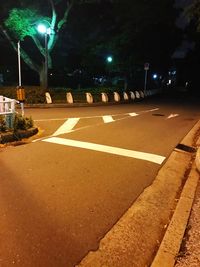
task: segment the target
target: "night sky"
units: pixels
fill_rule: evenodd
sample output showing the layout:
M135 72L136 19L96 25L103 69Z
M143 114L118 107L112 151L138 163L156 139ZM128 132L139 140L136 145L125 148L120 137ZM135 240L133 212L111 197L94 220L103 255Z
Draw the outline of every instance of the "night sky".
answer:
M3 69L4 72L6 68L12 69L16 69L17 67L17 56L13 49L7 40L6 41L4 37L0 32L0 73L1 73ZM193 44L189 43L185 41L177 49L173 56L176 57L180 58L184 58L188 50L193 48ZM176 25L177 23L178 27L183 28L187 25L187 21L183 15L180 15L177 19ZM178 7L184 7L191 3L193 1L191 0L175 0L175 6ZM28 68L24 65L23 64L23 68L27 69Z

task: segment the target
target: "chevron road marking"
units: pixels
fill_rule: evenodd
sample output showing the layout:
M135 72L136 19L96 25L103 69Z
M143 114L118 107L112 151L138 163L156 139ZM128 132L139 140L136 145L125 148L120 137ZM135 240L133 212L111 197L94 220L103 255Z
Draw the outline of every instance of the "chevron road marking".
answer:
M75 129L73 129L80 119L86 119L103 118L104 123L108 123L121 120L127 119L127 117L128 116L133 117L144 114L150 112L155 111L160 109L158 108L154 108L154 109L139 111L138 113L134 112L130 113L122 113L110 115L106 115L102 116L103 115L92 116L88 116L76 118L62 118L42 119L37 119L33 121L37 122L41 122L44 121L48 122L55 121L65 121L52 135L40 138L32 141L33 142L41 141L42 140L48 137L55 136L59 136L57 135L68 133L90 127L92 126L87 126ZM121 115L125 115L126 117L123 118L113 119L114 116L123 116Z
M171 114L166 118L169 119L179 116L179 114Z
M79 118L69 118L68 120L64 122L65 123L61 125L52 136L56 136L62 134L71 132L72 130L78 122L81 119Z
M68 139L61 138L57 137L51 137L43 140L41 141L52 143L68 146L86 149L112 154L138 159L139 159L152 162L158 164L162 164L166 157L158 155L149 153L142 152L115 147L86 142L79 141Z
M114 121L115 120L111 117L113 116L108 115L106 116L101 117L103 118L104 123L109 123Z
M132 117L140 115L137 113L129 113L129 115Z

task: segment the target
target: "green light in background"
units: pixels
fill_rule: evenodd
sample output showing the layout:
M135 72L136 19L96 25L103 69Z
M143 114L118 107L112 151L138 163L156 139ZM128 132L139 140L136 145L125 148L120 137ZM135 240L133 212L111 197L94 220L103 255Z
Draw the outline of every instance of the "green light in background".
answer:
M113 59L112 56L108 56L107 58L107 62L110 63L114 60Z

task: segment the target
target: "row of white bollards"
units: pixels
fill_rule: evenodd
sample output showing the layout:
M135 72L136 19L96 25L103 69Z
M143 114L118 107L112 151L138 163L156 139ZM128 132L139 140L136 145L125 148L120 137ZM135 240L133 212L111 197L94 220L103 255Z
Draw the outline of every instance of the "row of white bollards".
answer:
M133 101L137 99L143 99L145 96L144 92L141 90L137 91L135 91L123 92L121 97L120 94L117 92L113 92L113 98L115 102L126 101L132 100ZM85 94L86 98L86 102L90 104L94 103L94 99L93 95L90 92L86 92ZM72 104L74 103L74 98L71 92L67 92L66 95L66 99L67 103ZM101 94L101 100L104 104L105 103L109 102L109 98L107 93L103 92ZM52 103L52 99L50 93L48 92L45 93L47 103L50 104Z

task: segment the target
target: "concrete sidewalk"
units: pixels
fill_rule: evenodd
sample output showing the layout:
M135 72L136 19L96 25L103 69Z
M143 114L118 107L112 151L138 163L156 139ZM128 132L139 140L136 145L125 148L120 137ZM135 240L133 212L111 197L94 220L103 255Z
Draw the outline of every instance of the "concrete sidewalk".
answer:
M183 149L175 149L159 172L152 185L144 190L137 200L124 215L100 242L98 250L93 252L88 253L78 266L83 267L143 267L147 266L156 267L173 267L181 245L192 207L199 178L199 174L196 168L199 168L200 152L196 153L194 149L197 145L197 137L199 136L200 124L200 120L182 141L179 147L188 148L188 151Z
M200 193L196 192L199 184L200 162L200 137L198 140L194 140L197 151L195 155L195 159L192 164L192 167L182 191L182 192L169 226L167 230L151 267L170 267L177 266L175 267L190 266L196 267L200 266L200 257L197 257L197 261L194 261L194 259L192 256L189 261L185 258L184 258L176 263L179 255L183 255L181 251L182 247L183 246L187 247L187 243L185 244L187 238L185 237L189 219L190 219L191 212L196 212L196 214L199 214L199 209L197 212L198 206L194 205L194 201L198 203L200 200ZM200 243L196 236L191 236L197 233L200 237L200 224L196 224L190 220L190 224L190 228L195 227L195 230L192 229L189 242L198 242L195 244L196 250L189 253L194 253L199 255L200 247ZM198 217L200 220L200 215ZM199 131L197 128L197 132Z

